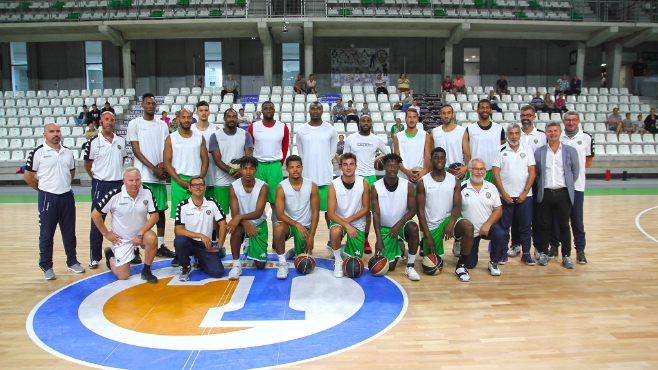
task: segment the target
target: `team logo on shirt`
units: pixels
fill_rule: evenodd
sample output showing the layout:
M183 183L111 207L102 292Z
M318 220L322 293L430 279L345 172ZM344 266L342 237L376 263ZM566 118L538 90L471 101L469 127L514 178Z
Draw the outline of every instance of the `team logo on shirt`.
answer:
M143 203L144 205L148 205L148 201L146 200L144 200Z
M121 150L122 149L121 145L117 145L118 150Z
M538 139L534 139L534 143L537 144L538 144Z
M578 145L582 145L582 141L578 141L578 143L577 141Z
M211 213L210 209L209 211L208 209L206 212L207 215L210 215Z
M520 155L521 159L523 159L527 156L526 155L525 153L521 153Z
M488 192L486 194L487 199L490 199L491 198L491 194L492 193Z

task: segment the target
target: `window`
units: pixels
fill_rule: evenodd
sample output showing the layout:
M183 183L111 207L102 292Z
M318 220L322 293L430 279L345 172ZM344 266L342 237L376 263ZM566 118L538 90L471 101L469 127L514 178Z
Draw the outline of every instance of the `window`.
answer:
M297 76L300 72L300 44L296 43L282 43L282 86L293 86L297 78Z
M28 86L27 63L27 46L26 42L12 42L10 44L12 81L13 91L26 91L30 88Z
M103 89L103 76L102 53L102 42L98 41L86 41L85 44L86 72L86 81L87 89L93 90L96 89Z
M204 87L209 87L216 88L222 86L222 47L221 42L205 42L205 82Z

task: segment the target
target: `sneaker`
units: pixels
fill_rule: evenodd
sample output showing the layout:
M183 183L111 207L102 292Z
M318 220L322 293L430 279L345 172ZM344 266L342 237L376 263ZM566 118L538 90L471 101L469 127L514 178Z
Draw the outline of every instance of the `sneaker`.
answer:
M505 265L508 260L508 256L505 252L501 258L501 260L497 263L500 265Z
M92 260L89 264L89 268L92 269L98 269L99 266L98 261L94 260Z
M459 257L461 256L460 251L461 253L461 248L460 243L459 241L455 241L453 244L453 249L452 247L453 254L455 257Z
M546 266L550 260L548 255L544 253L540 253L540 255L538 259L538 264L541 266Z
M276 275L277 279L281 280L285 280L288 276L288 267L287 263L285 264L279 264Z
M110 258L114 257L114 254L111 247L108 247L104 248L106 263L107 268L111 270L110 263Z
M181 282L185 282L189 280L191 272L192 271L191 266L183 266L181 270L181 274L179 276L179 281Z
M158 282L158 278L152 274L150 267L145 267L142 269L141 276L142 280L144 280L148 283L154 284Z
M540 258L540 254L541 254L539 250L536 247L534 250L535 258L538 259Z
M556 246L552 246L551 244L550 248L549 253L548 255L549 259L553 259L554 257L558 256L558 247Z
M585 256L585 252L583 251L579 251L581 252L577 252L577 262L580 264L587 264L587 260Z
M407 277L412 281L420 281L420 277L419 275L413 266L407 266L405 270L404 275Z
M458 264L455 271L455 274L461 282L469 282L470 280L470 276L467 270L463 264Z
M562 264L565 268L569 269L573 269L574 268L574 264L570 256L564 256L562 260Z
M533 266L537 264L536 263L532 258L531 254L529 253L523 253L521 257L521 262L525 262L525 264L529 266Z
M242 267L239 265L235 266L233 266L228 276L229 280L238 280L240 275L242 274Z
M141 255L140 257L140 252L138 247L135 247L134 250L134 256L133 260L129 263L134 264L141 264L142 262Z
M73 265L68 267L68 271L71 272L78 274L76 273L85 273L85 269L80 266L81 265L77 263Z
M512 245L507 252L507 255L510 257L514 257L520 253L521 251L521 246L519 245Z
M163 244L157 249L156 254L157 257L173 258L175 255L176 254L169 249Z
M174 256L171 262L171 266L174 267L179 267L180 265L178 258L178 256L174 255Z
M364 253L367 254L372 254L372 248L369 243L368 239L365 239L364 248Z
M52 268L49 269L45 271L44 272L44 279L47 280L55 280L56 278L56 276Z
M292 248L285 254L285 258L289 260L293 260L294 259L296 255L295 250L296 249Z
M331 244L329 240L326 245L326 248L330 250L332 250Z
M343 262L342 260L338 260L335 262L334 271L334 277L338 278L342 278L344 275L342 267Z
M219 252L220 259L225 257L226 255L226 249L225 247L221 247L220 249L219 247L219 251L218 254Z
M490 272L492 276L499 276L501 275L501 271L498 267L498 264L495 263L491 261L488 264L488 269Z

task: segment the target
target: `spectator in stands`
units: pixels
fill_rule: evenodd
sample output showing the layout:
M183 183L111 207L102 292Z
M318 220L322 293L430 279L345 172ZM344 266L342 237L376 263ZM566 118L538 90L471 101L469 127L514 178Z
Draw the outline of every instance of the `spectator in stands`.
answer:
M339 157L343 154L345 142L344 139L344 134L343 136L342 134L338 136L337 148L336 150L335 157L336 161L339 161Z
M371 112L369 108L368 107L368 103L363 103L363 108L361 109L360 116L366 115L370 116L371 114Z
M638 96L642 96L642 89L644 80L647 70L647 66L643 62L643 58L639 57L637 62L632 64L631 69L633 77L634 89L633 94Z
M101 113L98 109L96 104L92 104L92 110L88 112L87 113L87 118L86 122L87 124L92 123L97 127L99 126Z
M445 80L442 82L442 86L443 98L445 98L446 94L451 93L452 93L453 87L450 77L451 76L446 76Z
M386 81L382 79L382 78L381 74L378 74L375 82L376 90L376 94L384 94L388 95L388 91L386 87Z
M465 80L462 77L460 73L456 73L456 78L452 80L453 89L455 93L459 92L465 94L467 94L467 89L465 84Z
M161 114L161 120L165 122L169 127L171 119L172 118L167 117L167 111L162 111Z
M405 92L410 91L410 82L407 78L405 73L401 73L398 80L397 84L397 88L399 92Z
M359 121L359 117L357 113L357 109L353 106L353 102L354 101L350 100L348 101L348 105L345 109L346 121L349 122L353 121L358 123Z
M106 101L103 108L101 110L101 115L104 112L108 111L116 115L115 110L111 107L109 102Z
M557 80L554 86L555 88L555 96L558 96L560 92L561 93L569 94L569 82L566 74L563 74L562 78Z
M644 124L642 120L642 116L640 113L637 117L637 120L633 122L634 125L636 129L636 132L640 134L644 134L645 133Z
M655 109L652 108L649 115L644 119L644 129L649 132L654 134L658 133L658 129L656 125L657 118L655 113Z
M404 112L411 106L413 102L413 98L412 91L408 91L404 92L404 97L401 101L402 107L401 105L401 110Z
M180 114L180 110L175 113L175 118L170 121L169 126L169 132L172 133L178 131L179 127Z
M637 128L635 124L631 119L631 113L626 113L625 115L625 119L622 120L621 129L621 133L631 134L635 133L637 130Z
M336 123L339 121L346 123L345 116L345 112L344 108L340 99L337 99L332 109L333 118L333 122Z
M83 125L86 123L88 111L88 107L85 105L83 105L82 110L77 117L73 117L76 124L77 125Z
M618 134L621 132L622 124L621 126L622 120L622 116L618 113L618 109L616 106L613 110L612 114L608 116L608 130L614 132Z
M550 93L546 93L544 97L544 106L545 112L550 113L558 113L560 112L555 109L555 104Z
M508 88L508 83L505 78L505 74L501 74L499 79L496 83L496 92L500 97L500 99L502 99L502 95L505 94L509 95L510 93L509 89Z
M578 76L576 75L575 74L572 80L571 79L569 91L566 95L574 95L578 96L581 94L582 80L579 80Z
M307 94L317 94L317 82L318 81L314 80L314 75L310 73L308 81L306 81L306 90Z
M420 115L420 107L419 107L416 99L413 99L412 101L412 105L408 108L415 108L417 113Z
M494 90L490 90L488 99L490 100L491 104L491 108L492 110L496 110L498 112L502 112L502 110L497 104L497 98L495 94Z
M89 123L88 128L88 129L85 134L85 138L88 140L89 140L93 137L97 136L99 131L93 123Z
M238 124L240 128L247 130L252 122L249 116L245 115L245 113L244 108L240 108L238 114Z
M221 94L222 100L223 101L224 96L229 93L233 94L233 102L235 103L237 102L238 94L239 94L238 90L238 86L237 81L233 80L233 76L232 74L228 74L228 78L225 82L223 86L223 89L220 94Z
M560 93L554 104L554 107L557 112L567 112L568 110L566 107L566 102L563 93Z
M303 78L301 74L298 74L297 79L294 84L294 89L297 94L304 94L305 90L306 81Z
M389 145L392 145L393 141L393 138L396 134L405 130L405 126L401 123L401 119L400 118L396 118L396 120L395 124L391 127L389 141Z
M261 113L262 115L261 111L257 111L255 114L255 116L252 120L251 122L253 123L258 121L262 121Z
M537 92L535 96L532 100L530 104L535 107L536 110L539 111L546 112L545 107L544 100L541 96L541 92Z

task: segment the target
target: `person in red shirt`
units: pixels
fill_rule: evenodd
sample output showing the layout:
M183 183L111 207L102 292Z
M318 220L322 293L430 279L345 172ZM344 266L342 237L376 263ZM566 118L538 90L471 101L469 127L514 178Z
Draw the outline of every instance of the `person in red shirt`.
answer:
M444 99L446 95L446 94L452 92L452 87L453 87L452 83L450 79L450 76L446 76L445 80L442 83L442 89Z

